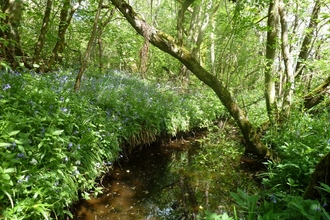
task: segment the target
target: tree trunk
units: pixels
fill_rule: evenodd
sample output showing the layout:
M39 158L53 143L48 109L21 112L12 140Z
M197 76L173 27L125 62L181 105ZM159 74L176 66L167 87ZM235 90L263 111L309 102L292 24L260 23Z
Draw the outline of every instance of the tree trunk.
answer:
M98 31L97 36L98 40L97 40L99 48L99 55L98 53L99 59L99 69L101 73L104 69L103 58L103 42L102 40L103 30L107 24L109 24L115 12L115 8L110 9L106 12L104 17L107 17L105 21L101 22L100 23L99 28L98 26ZM110 13L109 15L107 14ZM103 7L104 9L104 6Z
M76 78L75 86L74 87L74 91L76 92L80 89L81 83L81 79L84 72L86 68L88 59L89 59L93 43L97 32L98 22L102 8L102 6L103 0L100 0L98 5L98 9L95 16L94 21L92 32L86 49L83 60L82 61L81 66L79 70L78 74Z
M284 91L282 108L281 113L281 118L285 118L289 116L294 94L295 82L293 64L293 58L290 51L288 32L289 32L288 28L287 15L283 1L282 0L280 1L279 10L281 26L282 51L284 62L286 79L284 83L283 82L284 87Z
M49 23L53 0L47 0L47 3L44 16L40 33L38 39L37 43L35 44L35 48L33 60L33 64L38 64L40 58L40 54L43 48L47 31Z
M323 157L317 165L314 172L313 173L311 179L307 188L303 196L305 200L306 199L321 199L323 194L321 190L316 187L320 187L320 183L324 183L325 184L330 185L330 152L325 156Z
M18 56L23 56L23 52L21 48L20 37L18 29L20 25L21 19L22 17L24 4L22 0L13 1L11 0L5 0L0 3L2 11L5 14L5 18L0 18L1 25L0 32L0 38L3 38L4 41L1 41L0 47L3 54L3 58L13 66L17 66L19 61L15 58Z
M295 71L296 72L296 76L301 76L304 68L304 62L307 60L311 46L314 30L315 30L318 24L318 17L320 12L321 6L321 2L320 0L316 0L314 6L310 20L310 22L307 29L308 29L304 38L303 43L302 43L300 52L298 56L298 60Z
M63 52L65 41L65 35L67 30L69 26L73 15L78 8L82 0L78 0L78 3L74 6L71 7L70 2L70 0L65 0L62 7L60 14L60 22L58 30L58 39L53 49L52 54L48 62L47 69L49 71L54 63L54 62L59 60L59 55L62 51Z
M267 61L265 73L265 94L267 111L270 121L272 125L276 123L278 116L275 89L274 63L275 58L276 54L277 40L277 29L279 16L278 13L278 7L279 3L278 0L274 0L269 4L268 19L267 25L268 27L267 38L266 53L266 57Z
M329 90L330 80L330 75L324 82L304 97L304 107L307 109L309 109L315 106L321 102L326 94L330 94Z
M141 35L145 33L149 33L148 40L152 44L161 50L169 54L180 61L183 64L199 79L211 88L219 98L222 103L227 109L236 122L242 133L246 144L246 152L251 153L260 158L264 158L269 152L267 147L262 144L258 132L254 129L244 113L233 99L229 91L224 86L222 81L204 69L194 57L192 53L185 48L175 43L175 39L167 34L149 25L138 16L132 8L132 7L122 0L110 0L121 12L134 29Z

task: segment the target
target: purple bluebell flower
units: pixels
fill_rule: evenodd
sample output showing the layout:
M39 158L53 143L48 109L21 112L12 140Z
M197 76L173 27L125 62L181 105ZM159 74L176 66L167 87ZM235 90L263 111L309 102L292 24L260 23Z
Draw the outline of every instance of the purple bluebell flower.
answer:
M10 84L6 84L3 88L3 91L7 90L11 88Z
M270 197L270 198L273 203L277 203L277 201L274 194L273 193Z
M17 158L24 158L25 157L24 153L19 153L18 155L17 153Z

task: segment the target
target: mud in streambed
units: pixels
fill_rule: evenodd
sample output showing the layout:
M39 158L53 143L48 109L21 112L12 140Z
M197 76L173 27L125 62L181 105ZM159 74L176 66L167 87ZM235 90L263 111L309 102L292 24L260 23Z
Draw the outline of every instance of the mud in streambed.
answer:
M155 219L177 219L184 215L186 215L183 206L189 206L190 202L180 199L182 193L178 192L168 193L177 187L179 192L185 188L190 188L184 177L180 178L176 175L171 176L167 171L173 162L173 158L177 158L180 153L187 152L195 152L199 145L192 139L181 140L181 139L166 145L146 147L134 153L128 158L123 158L114 164L113 170L101 181L104 187L103 194L98 195L98 197L87 200L81 200L78 204L73 207L75 220L92 220L107 219L122 220ZM185 207L185 209L193 210L193 207ZM165 196L161 196L164 192L168 191ZM192 202L192 206L197 205Z

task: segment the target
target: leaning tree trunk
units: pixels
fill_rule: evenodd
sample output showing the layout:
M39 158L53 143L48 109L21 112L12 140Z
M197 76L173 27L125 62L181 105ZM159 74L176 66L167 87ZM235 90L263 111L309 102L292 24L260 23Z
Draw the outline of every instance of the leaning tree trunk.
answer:
M99 0L98 9L95 16L94 21L92 32L86 49L78 74L76 78L76 81L74 87L74 91L76 92L80 89L81 83L81 79L84 72L86 68L88 60L89 59L92 47L92 45L96 36L98 24L98 21L101 13L103 0Z
M326 156L325 155L317 165L309 183L309 184L303 196L306 199L321 199L322 197L322 190L317 187L320 187L320 183L324 183L325 184L330 185L330 151Z
M323 101L325 96L330 94L330 75L322 84L317 87L312 91L306 95L305 94L304 101L304 107L307 109L309 109L315 106L321 102L322 101Z
M316 0L313 9L307 31L302 44L300 52L298 56L298 60L295 71L296 72L296 76L301 76L303 72L303 70L305 66L304 62L306 61L309 55L311 47L314 31L317 27L318 23L318 17L320 12L321 6L321 2L320 0Z
M149 25L137 15L130 5L121 0L110 0L121 12L134 29L141 35L145 37L145 33L149 33L147 37L149 42L161 50L169 54L180 61L183 64L200 80L210 87L217 95L222 103L227 109L236 122L242 133L246 144L246 152L251 153L261 158L265 157L269 152L267 147L262 144L258 132L254 129L242 110L234 100L229 91L224 86L222 81L204 69L194 57L192 53L185 48L177 44L174 38L167 34Z

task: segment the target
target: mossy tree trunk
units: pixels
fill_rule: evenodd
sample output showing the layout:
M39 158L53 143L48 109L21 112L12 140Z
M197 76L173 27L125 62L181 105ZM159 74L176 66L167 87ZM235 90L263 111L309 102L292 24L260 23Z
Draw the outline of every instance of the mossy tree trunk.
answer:
M265 157L269 152L267 147L263 145L260 139L260 136L256 130L252 125L242 110L234 100L230 93L221 80L204 69L194 57L192 53L182 46L178 45L173 37L163 32L148 24L135 13L131 6L124 1L120 0L110 0L120 11L135 30L141 35L148 38L149 42L161 50L169 54L180 61L183 64L200 80L210 87L216 94L219 98L221 102L226 108L235 120L240 129L246 143L246 152L251 153L260 158ZM148 36L144 35L148 32Z

